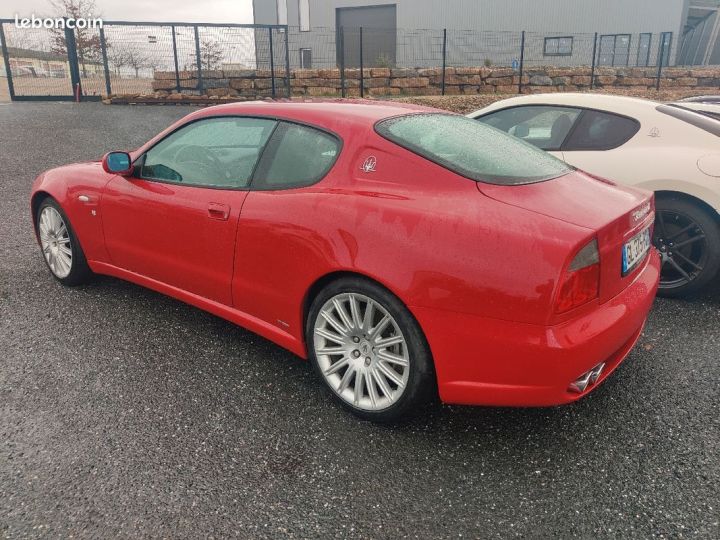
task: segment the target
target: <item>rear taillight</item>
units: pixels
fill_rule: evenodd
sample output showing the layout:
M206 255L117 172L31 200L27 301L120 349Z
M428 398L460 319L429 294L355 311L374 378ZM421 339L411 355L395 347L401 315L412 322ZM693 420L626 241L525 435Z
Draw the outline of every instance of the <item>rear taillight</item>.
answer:
M556 300L555 313L563 313L582 305L598 297L600 276L600 264L597 240L593 239L579 251L568 266L561 278L559 292Z

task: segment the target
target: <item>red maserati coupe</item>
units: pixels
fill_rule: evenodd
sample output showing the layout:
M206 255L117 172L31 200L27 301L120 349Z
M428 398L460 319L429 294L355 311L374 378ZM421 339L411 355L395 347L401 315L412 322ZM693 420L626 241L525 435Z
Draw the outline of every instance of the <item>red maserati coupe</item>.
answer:
M391 420L404 415L437 393L443 402L482 405L545 406L570 402L590 392L619 365L638 339L655 295L659 276L659 258L650 243L654 211L652 195L589 176L515 138L477 121L431 109L384 102L258 102L217 106L193 112L132 153L110 152L99 161L64 166L41 174L32 186L31 209L38 241L51 274L64 285L79 285L94 273L115 276L164 293L247 328L310 361L335 398L354 413L372 420Z

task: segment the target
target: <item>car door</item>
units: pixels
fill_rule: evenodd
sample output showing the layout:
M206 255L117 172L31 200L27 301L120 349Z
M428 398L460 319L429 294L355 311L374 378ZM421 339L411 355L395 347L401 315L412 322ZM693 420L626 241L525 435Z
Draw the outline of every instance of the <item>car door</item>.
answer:
M302 329L296 318L301 314L298 306L308 284L313 282L326 257L333 249L328 243L330 239L321 237L315 228L317 222L332 220L333 213L344 211L340 206L328 207L327 191L333 183L333 167L340 154L342 143L336 135L314 127L290 122L280 122L266 148L254 174L251 189L243 207L240 219L233 285L234 306L241 311L302 338ZM342 203L341 198L331 197L338 204Z
M565 159L561 148L563 143L573 127L581 112L579 108L544 105L528 105L511 107L489 113L478 118L478 120L517 137L562 159Z
M642 155L633 156L632 151L623 146L637 134L641 126L640 122L633 118L608 112L591 109L584 109L562 146L562 151L566 162L580 169L602 177L623 182L631 174L635 174L634 169L641 161Z
M250 179L261 154L278 122L269 119L238 117L211 117L188 123L161 140L135 161L135 173L129 177L117 176L108 183L100 203L106 247L113 265L157 281L227 305L232 305L231 287L238 219L249 188Z

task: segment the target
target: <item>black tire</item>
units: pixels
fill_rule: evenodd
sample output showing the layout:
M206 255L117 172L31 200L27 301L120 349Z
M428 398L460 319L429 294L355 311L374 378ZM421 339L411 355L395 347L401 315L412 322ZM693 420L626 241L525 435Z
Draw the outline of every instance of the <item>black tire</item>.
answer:
M410 312L397 297L378 284L362 277L345 277L337 280L326 286L313 300L308 313L306 325L306 340L309 358L315 371L335 400L346 409L361 418L375 422L393 422L411 417L437 396L434 366L429 347L420 326ZM331 386L327 378L323 375L316 352L315 345L314 327L323 306L331 299L339 295L349 293L358 294L373 300L391 315L405 339L408 359L408 377L402 393L393 404L381 410L372 411L359 408L341 398Z
M653 242L660 252L663 262L660 285L658 294L665 297L685 297L702 291L717 277L720 270L720 225L715 217L704 208L681 197L661 196L656 199L656 219Z
M53 271L40 243L41 253L48 269L53 277L65 286L77 286L85 283L94 275L89 267L82 248L68 217L56 200L51 197L47 197L41 203L35 217L35 228L39 239L40 237L40 222L43 211L47 208L52 208L59 214L63 221L67 230L70 242L70 250L72 253L72 261L70 271L66 276L60 277Z

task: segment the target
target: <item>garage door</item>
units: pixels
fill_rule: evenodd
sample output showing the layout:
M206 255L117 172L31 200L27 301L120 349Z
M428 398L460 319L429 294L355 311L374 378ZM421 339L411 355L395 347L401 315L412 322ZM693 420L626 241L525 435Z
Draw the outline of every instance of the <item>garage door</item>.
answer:
M395 4L352 8L337 8L336 13L336 21L338 32L342 27L344 47L344 61L346 67L360 67L360 27L363 33L363 62L365 66L394 67L396 58L396 8ZM341 40L338 39L338 64L341 60L343 55Z

